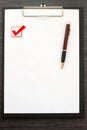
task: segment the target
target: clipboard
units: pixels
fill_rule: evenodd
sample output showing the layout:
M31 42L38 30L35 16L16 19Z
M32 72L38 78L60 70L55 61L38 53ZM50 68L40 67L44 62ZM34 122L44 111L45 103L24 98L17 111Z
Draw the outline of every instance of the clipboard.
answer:
M17 8L11 7L13 8L4 8L3 11L3 45L2 43L3 49L3 67L2 65L3 72L2 77L3 75L3 100L2 117L5 118L70 118L83 117L83 21L83 8L67 8L60 6L47 6L43 4L39 7L21 7ZM60 61L63 43L64 34L65 26L67 19L69 19L71 23L71 32L69 40L66 62L63 70L61 70L60 65ZM23 24L26 28L17 34L16 34L21 28ZM30 14L33 9L35 9L32 16ZM75 35L76 33L77 37L76 41L74 40L76 37ZM73 29L75 29L75 34L73 33ZM36 10L38 10L37 13L39 15L36 15ZM15 34L11 31L15 31L16 36ZM56 11L60 11L59 12L55 14ZM26 11L30 10L30 12ZM53 12L49 12L53 10ZM77 45L76 43L77 40ZM75 41L75 45L74 42Z

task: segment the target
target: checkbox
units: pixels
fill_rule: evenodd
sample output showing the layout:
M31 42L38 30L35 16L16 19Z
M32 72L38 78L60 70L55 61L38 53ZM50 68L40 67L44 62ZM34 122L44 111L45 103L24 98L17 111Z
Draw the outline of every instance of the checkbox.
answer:
M15 35L13 31L17 31L16 32L22 27L20 26L12 26L11 29L11 37L15 37L13 38L18 37L22 37L22 31L16 35Z

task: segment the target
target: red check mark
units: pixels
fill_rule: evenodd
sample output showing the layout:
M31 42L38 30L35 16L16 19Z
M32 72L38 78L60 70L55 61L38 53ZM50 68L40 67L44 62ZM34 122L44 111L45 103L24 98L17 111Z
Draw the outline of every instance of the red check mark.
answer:
M20 27L18 31L12 30L14 31L12 31L15 36L24 30L26 27L24 25Z

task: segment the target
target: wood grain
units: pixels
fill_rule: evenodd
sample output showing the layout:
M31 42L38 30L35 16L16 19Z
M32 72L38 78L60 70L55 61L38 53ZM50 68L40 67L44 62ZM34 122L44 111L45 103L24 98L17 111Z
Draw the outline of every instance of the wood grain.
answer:
M84 43L83 41L84 47L84 80L84 118L80 119L2 119L0 114L0 130L87 130L87 0L0 0L0 112L1 114L2 108L2 70L3 72L2 67L2 10L1 8L4 7L18 7L26 5L39 5L43 2L47 5L62 5L66 7L84 7Z

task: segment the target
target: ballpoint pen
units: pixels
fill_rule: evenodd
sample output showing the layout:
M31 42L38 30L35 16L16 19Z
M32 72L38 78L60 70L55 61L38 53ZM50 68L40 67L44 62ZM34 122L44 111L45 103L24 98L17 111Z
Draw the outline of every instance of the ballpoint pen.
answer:
M66 25L65 34L64 40L62 53L61 60L61 68L63 69L64 64L66 56L67 47L68 41L70 30L70 25L69 21Z

